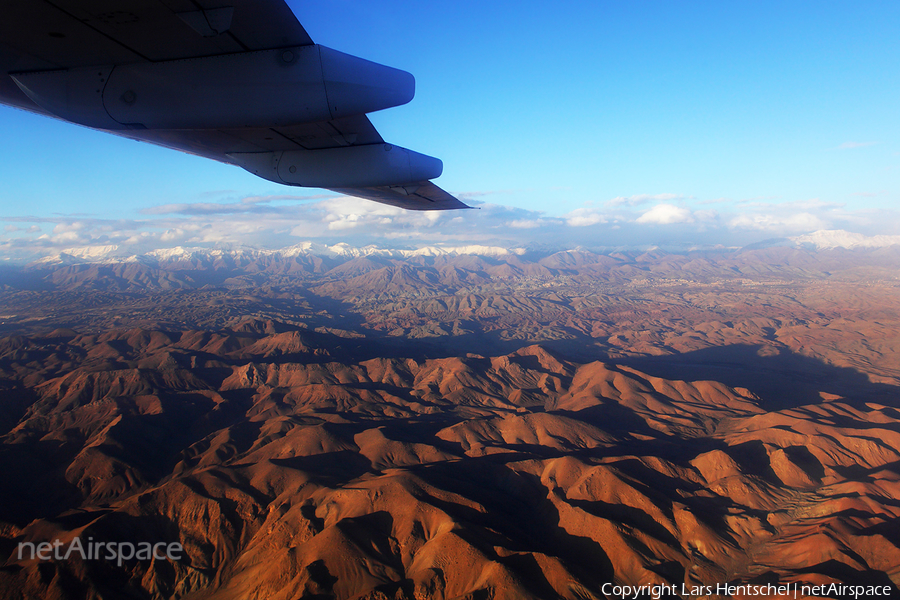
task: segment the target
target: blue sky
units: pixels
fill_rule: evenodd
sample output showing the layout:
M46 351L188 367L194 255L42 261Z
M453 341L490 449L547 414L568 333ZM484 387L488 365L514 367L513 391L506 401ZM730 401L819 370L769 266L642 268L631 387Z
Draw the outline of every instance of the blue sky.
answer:
M370 115L386 140L443 159L445 168L438 184L483 209L425 217L313 190L281 187L225 165L0 107L0 182L0 256L12 258L52 253L68 247L113 244L128 252L175 245L245 244L276 247L314 238L330 242L412 244L469 242L564 245L740 244L823 229L845 229L869 235L900 233L900 2L530 2L327 1L288 2L315 42L414 73L418 92L411 104Z

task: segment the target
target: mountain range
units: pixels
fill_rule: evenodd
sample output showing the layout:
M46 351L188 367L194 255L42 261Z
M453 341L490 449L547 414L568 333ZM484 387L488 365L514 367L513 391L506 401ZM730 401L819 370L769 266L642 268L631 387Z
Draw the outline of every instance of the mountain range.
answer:
M465 248L405 252L305 245L287 252L178 250L116 261L95 256L5 270L0 302L0 598L372 599L605 598L604 584L630 585L807 584L879 585L900 593L900 405L900 247L812 249L802 241L790 246L692 252L571 250L558 252ZM21 544L74 539L182 544L180 560L40 560L16 555Z

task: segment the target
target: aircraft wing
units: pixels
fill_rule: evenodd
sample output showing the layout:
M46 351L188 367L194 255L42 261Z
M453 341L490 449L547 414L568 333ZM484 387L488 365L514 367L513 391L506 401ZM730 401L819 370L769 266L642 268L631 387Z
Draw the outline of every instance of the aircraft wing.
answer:
M315 44L283 0L0 0L0 103L239 166L279 184L324 188L408 209L421 210L469 208L430 181L443 171L440 160L385 142L368 119L367 113L410 102L414 94L414 80L410 74Z

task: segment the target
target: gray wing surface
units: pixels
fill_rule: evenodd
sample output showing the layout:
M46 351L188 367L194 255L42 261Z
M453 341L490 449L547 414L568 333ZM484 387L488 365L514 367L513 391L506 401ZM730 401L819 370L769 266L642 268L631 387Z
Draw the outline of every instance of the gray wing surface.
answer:
M178 0L0 0L0 65L6 73L114 64L185 59L283 47L310 45L312 40L283 0L229 0L231 15L229 28L220 34L197 31L194 27L197 13L206 20L203 12L204 4L213 10L223 2ZM7 76L0 83L0 98L4 103L45 113L28 99Z
M409 210L443 210L471 208L430 181L422 181L400 186L387 186L347 189L331 188L337 192L363 198Z
M382 69L363 83L378 86L385 72L407 74L316 45L283 0L0 0L0 103L247 168L245 162L233 157L291 157L301 162L308 155L317 167L311 185L408 209L427 210L463 208L467 206L428 180L440 174L440 161L426 163L428 168L415 169L420 154L387 144L366 116L369 106L346 95L360 88L342 84L362 66ZM202 87L195 90L194 82L213 81L221 72L224 79L243 66L250 73L264 72L278 58L303 80L302 59L308 55L318 70L314 86L304 79L311 101L298 100L298 108L291 107L289 93L296 92L271 79L259 82L259 98L270 98L274 90L285 95L283 111L266 120L254 102L253 89L228 88L228 81L221 82L226 94L231 90L234 98L248 97L246 124L239 114L227 114L218 120L198 118L199 126L192 126L192 114L186 111L181 120L147 125L117 116L116 110L127 115L129 89L123 94L108 92L117 78L167 78L172 72L186 81L171 83L174 91L195 91L197 117L206 117ZM344 186L344 175L359 171L358 160L382 159L376 148L394 149L392 163L363 164L373 172L370 180L355 179ZM413 97L405 92L376 92L375 110L404 103ZM293 172L272 175L256 173L280 184L305 186L307 180ZM96 68L102 84L82 84L76 78ZM348 65L348 75L327 73L326 60ZM179 97L171 99L178 110L190 111L190 100ZM403 171L380 171L395 168L399 149L406 153ZM73 89L94 95L73 100ZM170 114L163 98L158 114ZM137 90L138 104L151 95ZM341 103L333 100L338 91L344 94ZM197 69L201 77L191 77L189 69ZM253 61L268 61L261 70ZM68 105L58 110L64 96Z

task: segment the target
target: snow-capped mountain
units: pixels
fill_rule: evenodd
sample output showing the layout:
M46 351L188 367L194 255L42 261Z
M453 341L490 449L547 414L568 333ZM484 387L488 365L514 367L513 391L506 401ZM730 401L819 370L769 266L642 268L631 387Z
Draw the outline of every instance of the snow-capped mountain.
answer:
M383 248L373 245L355 247L345 243L330 245L312 242L304 242L277 250L245 247L229 248L177 247L153 250L143 254L128 254L115 245L91 246L69 248L58 253L32 262L31 266L42 266L99 263L117 263L134 262L149 265L178 262L207 261L219 259L242 260L255 260L261 258L289 258L305 255L327 258L349 259L368 256L380 256L399 259L419 256L426 257L471 255L484 256L499 256L522 255L527 251L522 248L509 249L495 246L476 245L458 246L426 246L414 249L401 249Z

